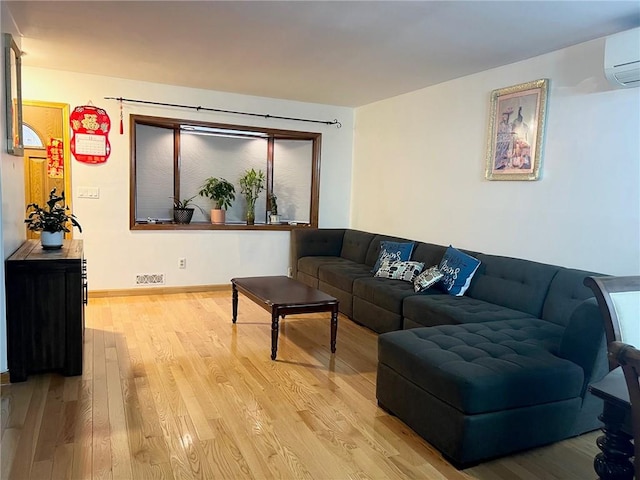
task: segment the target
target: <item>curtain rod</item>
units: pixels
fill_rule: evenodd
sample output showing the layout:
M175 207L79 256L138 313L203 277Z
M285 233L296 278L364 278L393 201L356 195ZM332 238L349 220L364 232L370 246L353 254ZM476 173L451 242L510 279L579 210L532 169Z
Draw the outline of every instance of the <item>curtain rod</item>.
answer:
M337 128L341 128L342 124L336 119L329 121L280 116L275 115L254 113L229 110L187 105L167 103L117 97L104 97L104 99L111 100L116 100L120 102L127 102L161 106L173 107L190 109L198 111L210 111L215 112L258 117L297 121L301 122L316 123L328 125L336 125Z

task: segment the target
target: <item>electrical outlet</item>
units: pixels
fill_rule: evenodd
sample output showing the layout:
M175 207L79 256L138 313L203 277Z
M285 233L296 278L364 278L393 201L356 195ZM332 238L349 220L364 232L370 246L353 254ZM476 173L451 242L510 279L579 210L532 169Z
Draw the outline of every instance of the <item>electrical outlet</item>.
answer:
M181 269L185 269L186 267L186 258L182 257L178 259L178 267Z
M290 277L290 279L293 275L292 267L288 267L288 277Z

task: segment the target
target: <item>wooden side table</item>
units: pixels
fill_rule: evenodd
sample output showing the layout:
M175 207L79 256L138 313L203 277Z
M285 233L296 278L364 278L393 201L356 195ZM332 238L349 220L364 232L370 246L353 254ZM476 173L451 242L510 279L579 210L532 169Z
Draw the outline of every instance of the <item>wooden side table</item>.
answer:
M632 480L634 476L634 468L630 459L634 453L634 448L632 442L631 409L628 390L623 374L622 369L618 367L607 374L603 379L590 385L589 389L592 394L604 400L603 413L598 417L604 424L602 430L604 434L598 438L596 442L601 451L594 459L594 469L601 480Z
M60 250L44 250L38 240L28 240L5 261L6 282L7 352L10 379L12 383L26 380L29 373L59 371L66 376L81 375L83 367L84 309L87 300L86 267L83 255L83 242L79 240L66 240Z

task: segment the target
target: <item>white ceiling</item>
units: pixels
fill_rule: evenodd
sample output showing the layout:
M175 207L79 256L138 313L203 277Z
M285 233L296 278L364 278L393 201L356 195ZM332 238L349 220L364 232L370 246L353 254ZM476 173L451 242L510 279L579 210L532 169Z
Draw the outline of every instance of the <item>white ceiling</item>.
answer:
M14 28L20 35L26 65L245 94L345 106L358 106L621 31L640 25L640 1L620 1L302 1L3 1L14 20Z

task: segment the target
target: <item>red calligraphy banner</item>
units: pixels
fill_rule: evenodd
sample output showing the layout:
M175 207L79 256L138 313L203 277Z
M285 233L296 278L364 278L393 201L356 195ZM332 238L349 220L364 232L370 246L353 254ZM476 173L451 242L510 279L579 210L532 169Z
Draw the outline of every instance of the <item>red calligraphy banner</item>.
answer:
M73 133L70 147L73 154L77 160L84 163L95 164L105 163L110 154L111 147L109 142L108 135L111 124L110 119L105 110L91 105L77 106L70 115L70 122Z
M46 149L47 153L47 174L49 178L64 178L64 147L62 139L50 138L48 141Z

